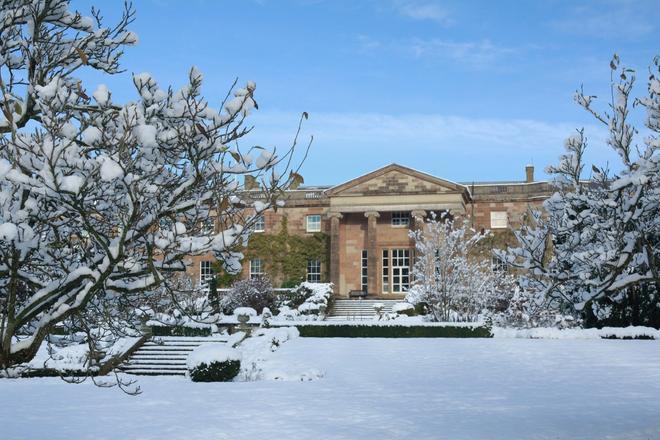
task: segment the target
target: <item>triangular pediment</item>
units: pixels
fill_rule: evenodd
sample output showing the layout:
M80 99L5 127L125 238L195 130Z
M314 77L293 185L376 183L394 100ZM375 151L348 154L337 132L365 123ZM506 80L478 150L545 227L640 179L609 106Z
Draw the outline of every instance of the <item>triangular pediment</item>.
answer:
M467 193L467 188L462 185L449 181L406 167L396 164L392 164L336 186L328 190L328 196L383 195L431 193Z

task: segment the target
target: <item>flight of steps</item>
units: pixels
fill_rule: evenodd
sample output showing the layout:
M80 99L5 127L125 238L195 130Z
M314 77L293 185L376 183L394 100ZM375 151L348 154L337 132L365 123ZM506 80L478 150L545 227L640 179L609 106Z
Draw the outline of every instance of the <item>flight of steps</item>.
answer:
M186 361L189 354L196 348L203 344L210 343L227 343L227 337L174 337L152 337L134 352L129 359L120 365L119 369L125 373L137 375L155 375L183 376L187 373Z
M401 301L398 300L382 300L360 299L336 299L325 320L332 321L373 320L376 315L374 304L381 303L384 305L383 313L391 313L393 305Z

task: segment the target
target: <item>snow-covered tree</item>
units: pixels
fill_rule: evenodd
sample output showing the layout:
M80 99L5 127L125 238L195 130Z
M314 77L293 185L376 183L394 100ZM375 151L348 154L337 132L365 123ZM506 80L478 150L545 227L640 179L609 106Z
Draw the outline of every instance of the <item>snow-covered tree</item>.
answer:
M515 232L518 245L499 255L510 264L525 270L521 280L524 288L536 295L535 301L561 307L567 306L587 315L594 313L600 318L606 318L611 310L608 305L616 304L632 292L643 294L650 307L660 307L659 289L660 275L660 154L660 58L656 58L650 70L647 95L636 100L631 96L636 76L632 70L620 67L619 58L615 55L611 63L611 96L608 110L598 111L594 105L596 99L580 90L575 95L576 102L605 126L609 133L607 144L619 157L621 171L615 174L592 165L592 177L583 180L584 154L587 147L587 138L583 129L567 139L565 145L566 151L558 165L549 167L547 171L555 176L557 190L544 204L544 212L531 212L528 224ZM638 132L632 125L630 112L635 106L646 109L645 131L642 143L637 142Z
M413 284L405 299L412 304L425 303L430 309L433 319L437 321L476 321L478 316L494 305L502 295L508 295L514 288L506 272L493 270L490 254L481 256L477 245L491 233L487 231L480 233L470 228L468 220L458 223L445 212L438 219L435 214L420 227L410 231L410 236L415 242L415 260L412 272Z
M250 111L258 106L254 99L255 84L249 81L243 88L232 87L219 108L213 108L201 94L202 74L192 67L186 85L178 90L162 89L151 75L144 73L132 75L137 100L118 104L103 84L89 94L75 74L83 67L111 74L120 72L119 60L125 46L137 43L137 36L127 29L135 14L128 4L117 26L104 27L100 13L93 9L91 18L70 10L68 0L4 0L0 13L0 133L0 352L0 366L7 368L30 360L54 326L69 322L77 328L97 327L102 320L115 323L105 327L112 330L134 323L134 309L147 303L149 292L162 292L185 267L184 256L213 252L229 271L239 269L236 247L246 238L254 215L278 204L276 198L283 188L300 183L301 178L291 166L295 144L280 154L257 147L240 150L237 141L251 130L244 124ZM256 201L244 196L238 179L260 187L265 196Z

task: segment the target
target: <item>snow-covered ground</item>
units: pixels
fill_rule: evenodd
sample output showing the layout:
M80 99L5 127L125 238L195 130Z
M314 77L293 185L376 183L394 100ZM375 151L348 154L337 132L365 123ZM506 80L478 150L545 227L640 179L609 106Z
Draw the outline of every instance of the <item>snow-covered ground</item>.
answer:
M139 378L144 393L136 398L112 389L99 389L90 384L68 385L55 378L0 380L1 437L14 439L51 438L231 439L250 438L366 438L503 438L548 438L557 439L591 438L660 439L660 341L487 339L332 339L295 338L282 345L262 367L271 372L279 368L306 371L316 369L324 374L312 381L269 381L222 383L193 383L183 378Z

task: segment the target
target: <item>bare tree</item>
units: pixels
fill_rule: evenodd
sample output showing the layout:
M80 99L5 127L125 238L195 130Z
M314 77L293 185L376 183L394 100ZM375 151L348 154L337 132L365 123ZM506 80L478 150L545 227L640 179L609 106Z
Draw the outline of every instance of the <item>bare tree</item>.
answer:
M557 192L544 203L544 212L531 212L531 222L516 232L517 246L499 255L513 265L525 271L521 280L528 291L536 295L536 301L568 306L578 311L595 312L605 318L609 312L606 308L598 310L598 301L617 302L627 290L647 286L646 293L659 292L660 266L660 137L660 58L656 58L650 70L647 95L639 99L632 98L636 72L620 66L619 58L615 55L611 63L610 97L609 110L600 111L595 108L596 97L577 90L575 97L576 102L605 126L609 133L607 144L619 155L621 172L612 175L607 169L591 166L592 178L583 179L584 155L588 143L584 130L579 130L565 142L566 151L558 165L549 167L548 172L556 176ZM642 145L636 142L638 131L630 122L630 112L636 105L646 109L646 132Z
M301 183L294 151L298 137L282 154L256 147L241 150L236 142L251 131L244 121L256 106L254 82L230 90L217 110L201 95L202 75L192 67L186 85L179 90L162 89L148 73L132 75L138 100L123 104L113 102L111 91L101 84L89 95L75 74L83 66L111 74L120 72L119 60L124 47L138 40L128 29L135 12L128 3L117 26L103 27L101 14L93 9L91 18L69 10L68 0L3 1L0 16L0 86L2 93L0 124L0 273L0 366L8 368L31 360L54 325L66 322L78 329L87 329L91 340L102 331L115 333L136 323L135 307L165 300L155 294L170 285L176 274L185 270L185 256L213 252L229 271L238 269L240 255L234 250L246 239L254 214L276 206L282 189ZM261 189L262 199L249 199L241 189L241 179Z
M423 303L428 305L435 321L474 321L497 301L498 297L511 291L512 282L505 272L493 270L490 256L477 255L477 244L488 236L489 232L480 233L471 229L467 221L457 224L447 213L443 213L438 219L435 214L420 228L410 231L410 236L415 240L416 258L412 272L414 282L406 298L412 304Z

